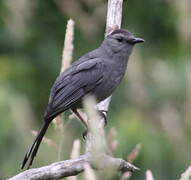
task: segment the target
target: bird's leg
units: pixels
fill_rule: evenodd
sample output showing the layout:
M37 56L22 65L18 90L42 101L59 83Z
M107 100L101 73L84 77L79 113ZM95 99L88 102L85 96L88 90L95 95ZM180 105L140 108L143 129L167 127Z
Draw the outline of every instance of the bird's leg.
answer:
M85 119L84 121L84 119L77 110L78 109L71 109L74 114L80 119L84 126L88 129L87 123Z
M85 133L84 131L82 135L83 137L85 139L88 132L88 128L86 120L84 120L84 119L81 115L77 110L78 109L71 109L74 114L75 114L85 127L86 128Z
M82 122L86 129L83 133L82 135L84 140L85 140L88 132L88 127L87 123L77 110L78 109L72 109L72 111L81 121Z
M107 111L103 110L98 110L98 112L103 119L104 120L103 122L104 128L107 124ZM88 127L83 133L83 137L85 140L88 133Z
M84 119L77 110L78 109L71 109L74 114L78 117L85 127L86 129L83 133L83 135L82 135L85 140L86 138L86 136L88 132L88 126L86 120L84 120ZM103 110L100 110L98 111L100 115L104 120L104 126L108 125L107 124L107 116L106 118L107 111Z
M98 110L98 111L100 115L104 120L104 128L107 124L107 112L109 111L103 110Z

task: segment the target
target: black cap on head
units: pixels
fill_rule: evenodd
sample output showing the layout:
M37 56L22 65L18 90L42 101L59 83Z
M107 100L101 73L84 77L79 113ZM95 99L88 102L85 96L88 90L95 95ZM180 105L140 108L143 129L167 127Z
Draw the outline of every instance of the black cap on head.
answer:
M133 44L145 42L145 40L141 38L135 37L132 33L125 29L115 29L117 30L113 30L109 35L114 36L112 35L122 34L127 37L128 41L132 43Z
M127 30L125 29L117 29L115 30L112 32L111 31L111 35L118 34L123 34L128 36L132 36L134 35Z

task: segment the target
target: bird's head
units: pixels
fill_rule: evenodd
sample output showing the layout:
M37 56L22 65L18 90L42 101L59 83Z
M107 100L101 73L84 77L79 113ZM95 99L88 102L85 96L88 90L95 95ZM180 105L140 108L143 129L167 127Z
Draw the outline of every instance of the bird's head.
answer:
M132 48L135 44L144 42L144 39L135 37L134 35L127 30L125 29L115 29L117 30L113 30L109 35L108 34L104 41L104 44L109 48L115 53L121 52L125 52L130 53L132 49Z

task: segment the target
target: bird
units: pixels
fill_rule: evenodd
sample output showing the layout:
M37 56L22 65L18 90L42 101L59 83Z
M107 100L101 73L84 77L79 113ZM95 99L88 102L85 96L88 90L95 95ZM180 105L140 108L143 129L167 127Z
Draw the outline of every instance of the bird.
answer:
M44 120L42 125L33 143L26 154L22 163L21 168L22 170L26 165L28 170L32 164L35 157L39 148L41 142L51 122L56 116L69 109L70 109L83 121L83 119L80 115L77 110L82 107L82 103L84 98L88 95L93 95L96 99L98 103L110 96L117 87L123 78L126 71L129 57L135 44L144 42L144 39L136 37L130 32L126 29L115 29L109 33L98 48L86 54L77 60L72 63L71 66L58 76L53 85L51 89L48 103L47 108L44 115Z

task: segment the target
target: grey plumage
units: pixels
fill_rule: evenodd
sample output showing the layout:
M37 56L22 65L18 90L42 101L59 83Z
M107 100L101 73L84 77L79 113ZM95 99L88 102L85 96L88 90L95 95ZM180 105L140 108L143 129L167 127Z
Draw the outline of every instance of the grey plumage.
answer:
M135 38L131 33L123 29L119 29L115 30L105 38L100 47L95 50L90 52L82 57L77 61L76 61L57 78L51 90L50 95L49 102L45 114L44 119L44 123L31 147L25 157L23 162L22 167L23 168L29 159L28 168L31 165L36 154L41 141L51 121L59 114L63 112L68 109L73 109L75 112L77 108L81 108L82 100L86 95L91 94L95 96L98 102L99 102L111 95L122 79L125 73L129 56L135 43L144 42L144 40L140 38Z

